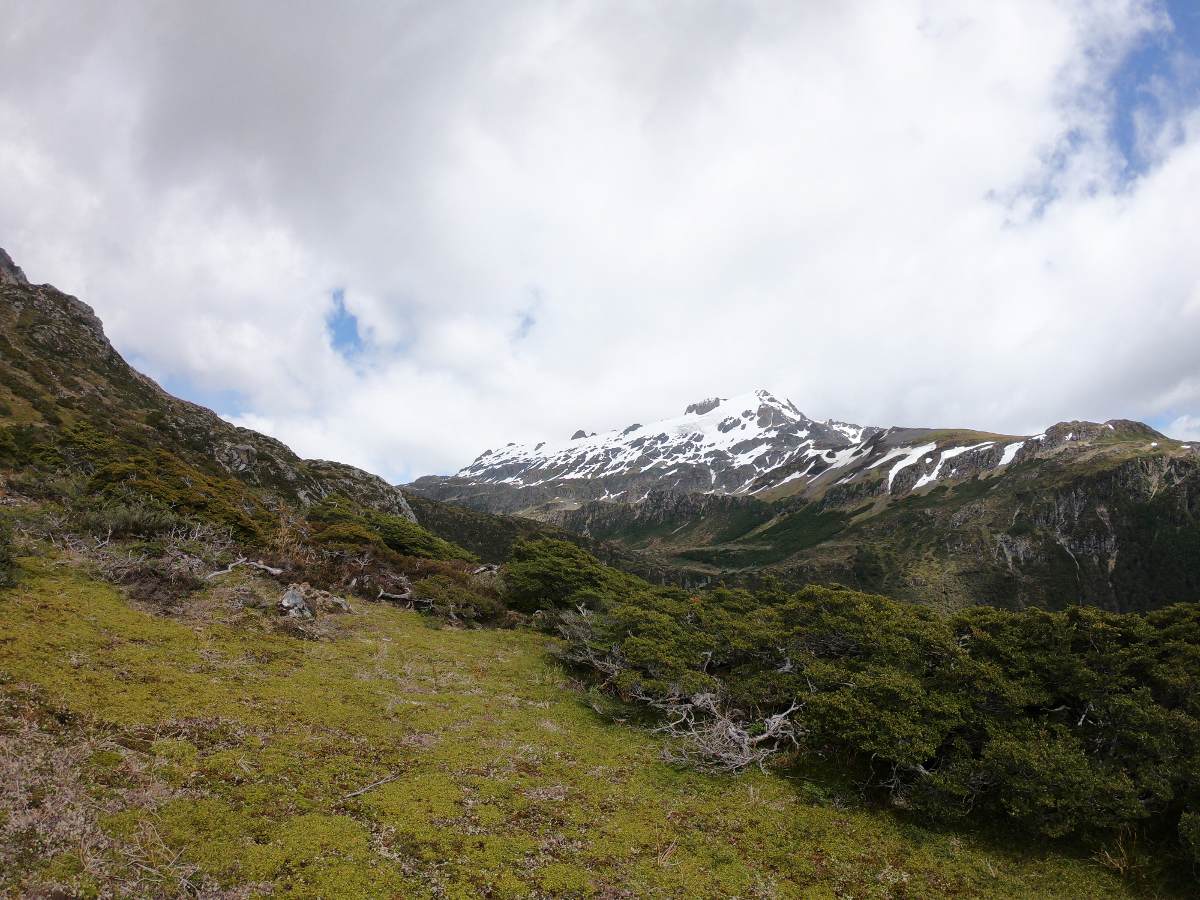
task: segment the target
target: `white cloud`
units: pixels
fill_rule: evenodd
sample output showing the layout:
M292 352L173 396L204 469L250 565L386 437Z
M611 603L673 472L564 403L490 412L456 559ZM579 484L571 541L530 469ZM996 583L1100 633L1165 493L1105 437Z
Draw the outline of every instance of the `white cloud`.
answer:
M1112 98L1103 87L1128 50L1168 25L1154 3L881 1L842 4L704 3L651 6L534 2L479 7L449 2L298 11L291 4L16 4L0 36L0 241L34 278L51 280L94 304L118 345L160 374L245 396L244 422L276 434L304 453L345 459L397 477L456 468L490 445L660 417L699 397L763 386L791 397L809 414L884 424L958 424L1025 432L1065 417L1141 417L1199 407L1200 260L1193 250L1200 214L1191 198L1200 177L1200 120L1181 102L1142 125L1155 166L1129 184L1111 140ZM323 324L337 286L369 341L352 365L330 349ZM536 321L517 337L523 314Z
M1200 416L1182 415L1170 423L1164 430L1167 435L1181 441L1191 441L1200 442Z

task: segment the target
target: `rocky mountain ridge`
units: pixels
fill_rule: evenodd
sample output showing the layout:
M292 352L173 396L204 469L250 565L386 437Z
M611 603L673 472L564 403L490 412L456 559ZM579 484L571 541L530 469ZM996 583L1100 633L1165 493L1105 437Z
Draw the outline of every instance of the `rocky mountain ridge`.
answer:
M302 460L280 441L254 431L232 425L204 407L176 398L127 364L105 336L103 325L90 306L50 285L31 285L6 252L0 249L0 424L19 430L8 434L9 439L35 443L42 433L76 433L90 425L102 432L113 431L131 446L148 449L165 448L198 467L234 477L270 499L303 507L335 494L380 511L417 521L402 491L381 478L345 464L322 460Z
M494 512L518 512L538 518L555 519L564 511L592 501L638 503L653 491L749 496L770 500L791 497L857 504L867 497L898 498L975 477L991 477L1025 461L1065 453L1072 456L1117 443L1151 453L1162 447L1187 452L1197 448L1171 440L1142 424L1118 419L1103 423L1063 422L1033 436L1000 435L969 430L864 426L809 418L793 403L762 390L729 399L713 398L689 405L682 416L598 434L577 431L570 441L514 444L485 452L453 476L419 478L410 488L431 497Z

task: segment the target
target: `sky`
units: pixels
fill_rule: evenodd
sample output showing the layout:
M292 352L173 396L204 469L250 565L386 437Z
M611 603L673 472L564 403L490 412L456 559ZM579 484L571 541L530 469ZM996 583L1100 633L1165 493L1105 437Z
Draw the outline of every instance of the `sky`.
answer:
M925 0L614 2L370 2L0 0L0 243L35 282L49 282L93 305L125 358L174 392L285 441L304 456L346 460L397 481L459 469L486 448L667 418L698 399L766 388L818 419L1034 433L1061 419L1140 418L1181 439L1200 439L1200 4L1192 0Z

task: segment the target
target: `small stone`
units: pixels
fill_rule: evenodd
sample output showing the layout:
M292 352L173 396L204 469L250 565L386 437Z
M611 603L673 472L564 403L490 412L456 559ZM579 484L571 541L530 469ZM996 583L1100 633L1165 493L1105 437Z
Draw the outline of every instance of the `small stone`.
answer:
M310 619L314 617L313 611L309 605L301 586L292 583L285 591L279 603L281 614L293 618Z

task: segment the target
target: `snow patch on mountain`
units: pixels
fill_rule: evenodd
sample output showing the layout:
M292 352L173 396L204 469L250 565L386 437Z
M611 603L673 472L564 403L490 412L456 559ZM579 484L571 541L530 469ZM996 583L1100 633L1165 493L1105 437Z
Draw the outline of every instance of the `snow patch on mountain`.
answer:
M895 464L889 472L887 481L889 493L892 487L895 477L902 470L915 462L926 454L936 449L936 443L931 443L914 448L906 448L908 451L898 463Z
M1011 463L1020 449L1027 442L1023 441L1018 441L1006 445L998 465L1001 467L1006 466ZM1043 434L1030 439L1032 441L1039 441L1045 438Z

